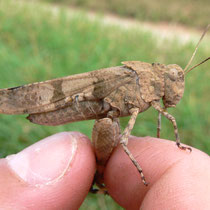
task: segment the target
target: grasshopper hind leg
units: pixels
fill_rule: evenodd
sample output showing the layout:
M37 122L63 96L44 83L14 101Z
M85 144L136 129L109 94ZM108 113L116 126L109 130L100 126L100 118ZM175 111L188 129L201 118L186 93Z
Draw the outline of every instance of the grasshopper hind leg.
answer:
M98 181L101 180L101 174L98 174L97 171L96 171L93 182L89 191L90 192L94 194L100 194L109 195L108 191L107 189L103 183L103 182ZM95 188L95 184L97 187L98 188Z
M95 122L92 134L92 142L94 149L96 158L97 170L94 178L94 182L98 188L99 189L93 189L93 186L90 191L94 193L97 193L108 194L108 192L105 186L104 181L104 171L107 163L112 153L114 148L118 145L120 136L120 132L119 119L117 118L110 118L106 117L108 118L103 118L95 121Z
M120 132L119 119L115 117L116 113L112 111L108 113L108 117L98 120L96 120L94 126L92 136L93 144L95 152L96 157L97 169L94 180L93 184L95 184L100 189L94 189L92 186L90 192L108 194L108 192L104 183L104 176L103 178L105 168L108 161L111 155L113 150L119 142L121 144L125 152L128 156L140 174L143 184L147 186L148 184L145 179L142 169L139 164L130 151L127 146L128 141L128 137L129 137L135 123L137 116L139 112L139 108L132 108L130 111L131 117L125 130L120 138Z

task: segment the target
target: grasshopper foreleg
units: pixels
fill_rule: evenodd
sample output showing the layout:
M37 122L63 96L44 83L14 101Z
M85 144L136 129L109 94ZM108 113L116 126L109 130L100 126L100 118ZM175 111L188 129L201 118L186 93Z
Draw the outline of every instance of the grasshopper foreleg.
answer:
M189 147L182 146L180 140L178 130L177 124L175 118L170 114L165 110L167 109L163 109L160 104L160 101L154 101L152 102L151 103L151 104L157 111L163 115L169 120L172 122L174 129L175 136L176 140L176 144L180 149L185 150L189 150L191 153L192 149Z

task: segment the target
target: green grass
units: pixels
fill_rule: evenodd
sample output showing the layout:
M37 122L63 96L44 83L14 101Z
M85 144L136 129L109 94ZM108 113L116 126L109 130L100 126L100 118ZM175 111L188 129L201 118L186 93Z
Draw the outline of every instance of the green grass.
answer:
M67 5L74 6L91 10L115 14L125 17L134 18L144 21L159 22L166 22L177 23L195 27L200 28L204 27L209 24L210 12L210 0L178 0L174 1L162 0L157 1L155 0L128 0L130 1L122 0L70 0L43 0L48 2Z
M147 62L176 63L184 67L189 59L194 49L194 43L190 42L183 45L176 40L160 42L154 37L150 33L132 29L131 31L121 29L117 27L103 25L99 21L89 21L85 14L78 15L70 19L63 10L56 15L38 4L32 6L19 3L14 3L5 0L0 3L0 78L0 88L5 88L69 75L93 70L105 67L120 65L120 62L126 60L139 60ZM176 117L182 142L189 144L210 154L210 105L209 107L210 96L209 92L210 88L209 77L210 79L210 64L206 63L198 69L192 72L187 75L185 93L183 98L176 108L168 111ZM17 152L29 145L45 137L61 131L79 131L86 134L90 137L93 124L93 121L86 121L54 127L42 126L31 124L22 115L16 116L0 115L0 156L3 157L9 154ZM139 136L156 136L156 129L157 113L152 108L139 116L132 134ZM89 196L81 209L99 209L100 197L94 196ZM169 139L174 139L172 124L163 118L162 133L162 137ZM199 49L194 64L210 55L210 49L205 40ZM109 198L105 198L107 209L121 209ZM127 125L128 118L122 118L121 123L123 128Z

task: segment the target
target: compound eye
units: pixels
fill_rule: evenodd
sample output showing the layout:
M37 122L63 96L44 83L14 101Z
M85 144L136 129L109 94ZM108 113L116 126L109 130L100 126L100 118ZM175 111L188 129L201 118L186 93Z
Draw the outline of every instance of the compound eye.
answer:
M172 68L169 70L169 74L168 74L170 79L173 81L177 81L176 80L178 76L178 70L174 68Z

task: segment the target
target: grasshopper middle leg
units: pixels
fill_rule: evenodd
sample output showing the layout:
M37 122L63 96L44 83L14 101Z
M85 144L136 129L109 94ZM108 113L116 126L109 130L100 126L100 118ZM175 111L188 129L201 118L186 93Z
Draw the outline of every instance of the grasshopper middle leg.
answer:
M121 138L120 143L122 146L126 154L128 155L132 162L135 166L139 172L141 176L142 182L147 186L148 184L145 179L145 177L143 173L143 171L139 164L134 157L130 151L127 146L128 142L128 138L135 123L137 116L139 112L139 108L134 108L130 110L131 116L130 120L129 120L128 124L123 133Z

